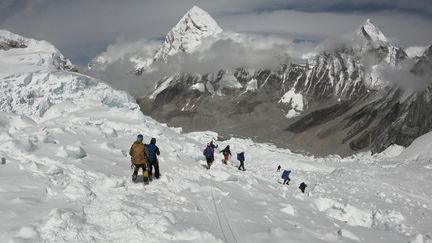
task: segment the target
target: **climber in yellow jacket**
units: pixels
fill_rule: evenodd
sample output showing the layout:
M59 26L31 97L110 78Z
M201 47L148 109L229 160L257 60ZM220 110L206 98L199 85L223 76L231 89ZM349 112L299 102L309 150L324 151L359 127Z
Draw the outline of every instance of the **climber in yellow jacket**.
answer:
M148 158L148 153L147 148L143 142L143 134L142 136L141 134L137 136L137 141L134 142L130 149L129 153L131 157L131 161L133 165L134 169L133 176L132 174L132 179L135 183L137 181L137 177L139 169L142 168L143 172L144 182L148 184L149 177L147 168Z

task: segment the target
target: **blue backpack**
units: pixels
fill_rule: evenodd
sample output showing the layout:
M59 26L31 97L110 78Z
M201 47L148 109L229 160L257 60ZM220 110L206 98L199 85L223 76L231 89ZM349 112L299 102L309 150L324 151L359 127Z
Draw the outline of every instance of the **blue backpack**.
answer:
M204 154L206 158L212 158L213 156L213 148L209 147L205 147L207 148L205 149L203 154Z
M283 179L289 179L289 176L291 172L291 170L287 171L289 170L284 170L281 177Z
M156 157L155 152L155 146L154 144L151 144L147 145L147 146L149 154L149 159L151 163L155 161Z
M244 152L240 153L238 153L237 156L237 160L241 161L242 163L245 159L244 154Z

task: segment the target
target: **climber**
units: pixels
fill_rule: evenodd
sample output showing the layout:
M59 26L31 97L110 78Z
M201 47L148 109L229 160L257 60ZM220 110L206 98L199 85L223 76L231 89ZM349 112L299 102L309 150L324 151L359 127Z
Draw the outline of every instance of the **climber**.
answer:
M134 171L132 177L133 182L137 182L137 175L140 168L142 168L143 171L144 183L148 184L148 173L147 169L148 155L147 147L143 144L143 134L142 136L141 134L137 136L137 139L133 144L130 149L129 153L131 157L131 161L133 165L134 169Z
M149 160L148 162L149 178L151 180L153 176L152 177L153 171L153 166L155 171L154 175L156 179L159 179L160 175L159 166L159 162L157 156L161 155L160 154L160 151L158 147L157 145L156 147L156 138L152 138L150 142L151 143L147 145L147 148Z
M215 145L212 140L204 150L203 153L203 154L206 158L207 162L207 169L210 169L210 167L214 161L214 149L218 147L218 145Z
M241 170L241 167L244 172L245 170L244 165L245 157L244 152L240 152L242 153L238 153L237 156L237 161L238 159L240 163L240 167L239 165L238 170Z
M284 184L290 185L289 184L289 183L291 179L290 180L289 176L291 172L291 170L284 170L282 174L281 178L284 179L283 185Z
M299 188L302 192L303 193L304 193L307 186L307 184L306 184L303 182L302 182L299 187Z
M230 150L230 146L228 145L219 153L222 153L224 156L223 163L226 164L227 164L228 161L230 156L232 155Z

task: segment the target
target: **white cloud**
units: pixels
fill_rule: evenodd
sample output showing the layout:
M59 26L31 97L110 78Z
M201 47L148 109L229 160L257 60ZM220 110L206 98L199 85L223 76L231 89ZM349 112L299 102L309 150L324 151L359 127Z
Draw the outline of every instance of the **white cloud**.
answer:
M266 1L256 0L222 0L218 1L208 0L197 1L191 0L129 0L125 1L107 0L76 0L72 1L62 0L8 0L0 10L0 28L5 28L22 35L50 41L68 56L74 59L93 56L120 36L130 41L141 39L155 39L163 37L177 22L191 6L197 4L209 12L224 29L240 32L247 32L286 36L293 38L318 39L323 39L329 36L337 35L351 31L369 17L373 19L388 37L392 37L403 46L420 45L428 45L432 40L432 19L416 12L432 12L432 7L429 0L414 0L407 3L401 0L394 1L386 0L378 2L370 0L359 0L353 1L331 0L326 1L316 0L301 1L287 0L270 0ZM370 14L360 14L367 12L364 7L371 6ZM338 10L341 6L349 6L342 11Z
M134 41L127 41L121 38L114 43L108 45L106 50L100 53L93 61L96 66L93 68L105 69L107 65L125 59L136 63L144 61L146 59L152 59L156 50L158 49L161 44L159 41L155 41L143 39L141 39Z

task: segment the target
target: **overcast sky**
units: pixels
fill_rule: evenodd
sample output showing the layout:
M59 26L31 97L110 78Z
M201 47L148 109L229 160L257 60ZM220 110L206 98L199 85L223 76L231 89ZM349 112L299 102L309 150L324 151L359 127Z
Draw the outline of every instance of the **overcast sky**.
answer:
M194 4L210 13L223 29L240 32L277 36L305 40L320 41L328 37L345 34L352 31L368 18L371 18L390 40L403 47L432 44L432 0L206 0L200 1L184 0L27 0L0 0L0 27L24 36L46 40L52 43L75 63L84 64L97 54L106 49L107 45L121 39L132 41L141 39L162 40L166 34Z

